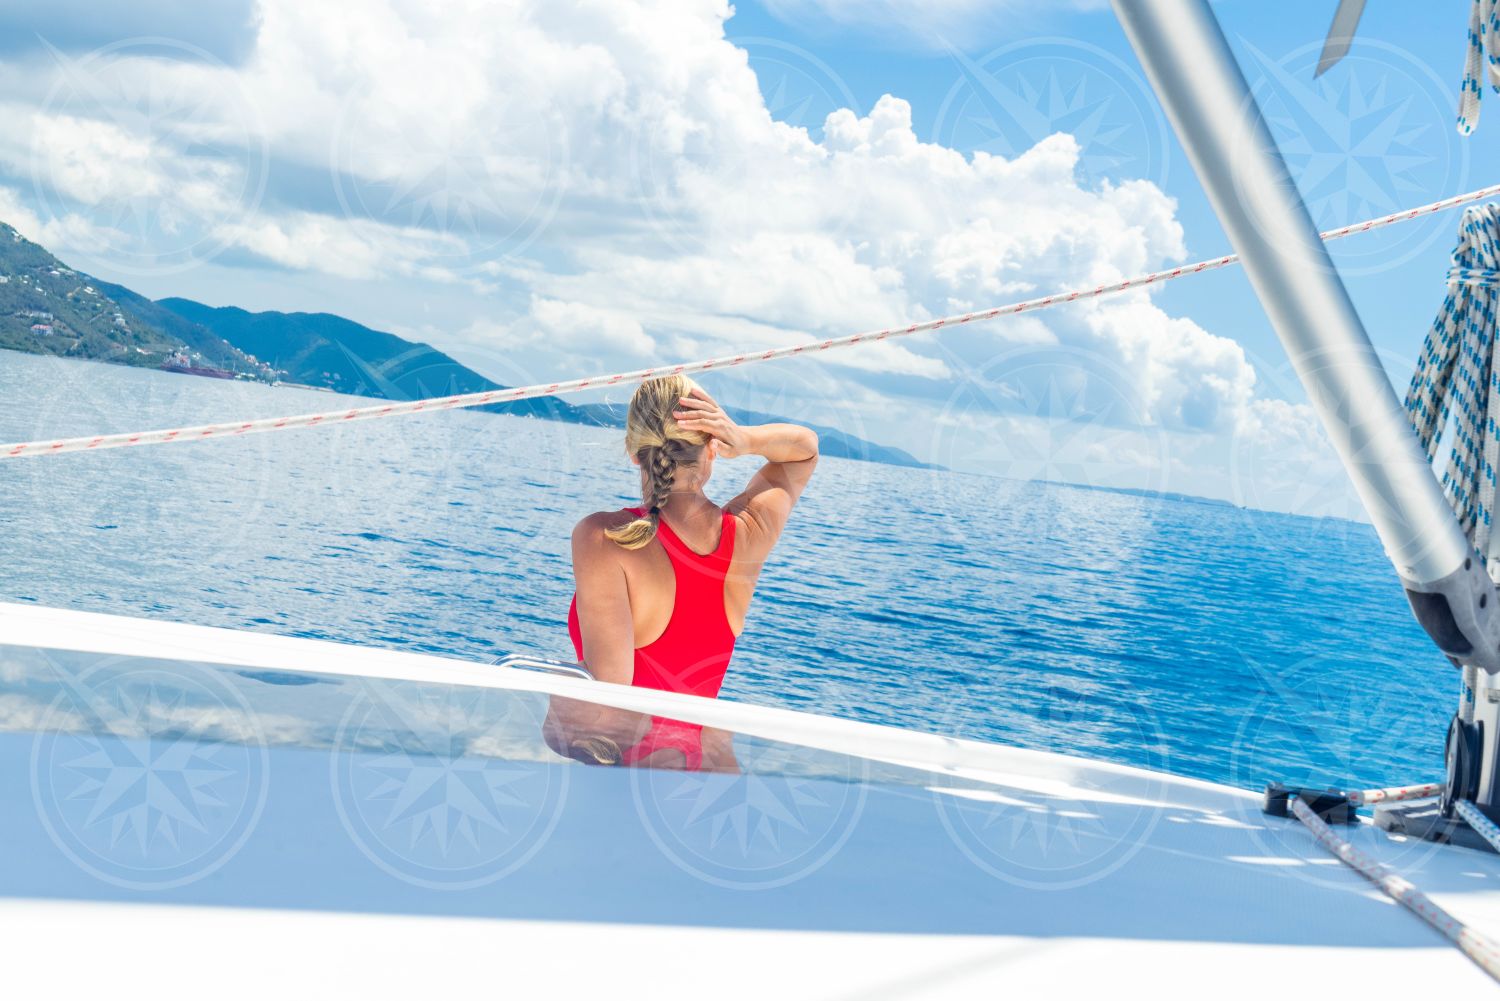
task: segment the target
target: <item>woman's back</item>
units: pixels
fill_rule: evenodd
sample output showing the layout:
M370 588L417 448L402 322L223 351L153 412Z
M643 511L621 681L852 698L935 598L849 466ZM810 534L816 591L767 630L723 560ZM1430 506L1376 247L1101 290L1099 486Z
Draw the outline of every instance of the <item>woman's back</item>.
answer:
M597 680L711 697L719 693L759 575L817 461L817 436L809 429L786 423L740 428L696 384L680 375L644 381L632 398L627 420L626 451L640 470L643 504L638 508L591 514L576 525L572 540L576 593L569 611L569 630L578 658ZM593 703L553 698L544 729L549 745L559 752L588 762L636 764L658 767L734 769L733 749L727 734L668 719L606 709ZM742 492L721 509L703 494L716 458L756 454L767 460Z
M653 542L629 553L633 558L622 560L631 612L634 646L632 685L711 697L718 694L746 613L753 586L731 586L738 524L734 514L719 510L717 536L705 545L700 531L691 535L701 538L696 546L685 539L662 516ZM583 661L583 640L576 595L569 613L569 630L578 658ZM622 524L644 515L643 509L633 508L615 514Z
M569 617L570 632L580 659L597 680L716 695L736 637L742 629L759 573L817 463L817 436L809 429L784 423L740 428L701 388L683 376L671 376L643 382L630 402L626 437L627 453L640 469L643 504L637 508L589 515L574 528L573 551L576 591ZM717 459L754 454L767 460L742 492L721 509L703 493ZM642 665L637 653L646 650L655 664Z

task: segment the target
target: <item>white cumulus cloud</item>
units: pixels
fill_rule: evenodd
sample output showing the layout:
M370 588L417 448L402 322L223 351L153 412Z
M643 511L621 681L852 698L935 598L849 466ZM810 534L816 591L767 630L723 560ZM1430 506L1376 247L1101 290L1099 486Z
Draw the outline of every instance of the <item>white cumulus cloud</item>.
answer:
M256 38L231 65L201 58L180 64L148 47L0 65L8 100L0 109L0 212L32 232L97 252L131 238L165 243L180 256L199 252L337 279L355 304L360 287L407 297L407 316L327 307L388 328L430 328L425 302L463 293L475 304L446 340L473 355L504 352L517 367L562 377L726 354L902 325L1058 290L1107 282L1184 259L1175 202L1148 180L1081 181L1079 141L1059 132L1011 158L959 151L917 136L908 101L889 93L868 109L838 108L812 130L772 117L747 54L725 35L732 8L722 0L575 0L569 4L495 5L469 0L372 0L355 19L335 3L259 0L252 22ZM1005 369L976 395L1013 429L1029 426L1016 401L1044 399L1003 361L1020 348L1071 352L1121 385L1129 405L1080 415L1101 429L1127 413L1146 433L1227 434L1276 417L1258 406L1255 372L1234 340L1167 312L1145 293L821 356L855 398L935 419L963 381L983 386L987 370ZM940 34L1018 10L1019 4L775 0L777 14L909 26ZM1089 393L1053 392L1050 401L1089 406Z

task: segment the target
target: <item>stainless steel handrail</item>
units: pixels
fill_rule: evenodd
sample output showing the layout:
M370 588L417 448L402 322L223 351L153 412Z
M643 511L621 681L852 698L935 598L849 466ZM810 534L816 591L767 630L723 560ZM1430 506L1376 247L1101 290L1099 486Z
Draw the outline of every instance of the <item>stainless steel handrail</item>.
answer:
M571 663L521 654L510 654L491 660L490 665L498 667L512 669L530 670L587 680L594 680L590 672L581 663Z

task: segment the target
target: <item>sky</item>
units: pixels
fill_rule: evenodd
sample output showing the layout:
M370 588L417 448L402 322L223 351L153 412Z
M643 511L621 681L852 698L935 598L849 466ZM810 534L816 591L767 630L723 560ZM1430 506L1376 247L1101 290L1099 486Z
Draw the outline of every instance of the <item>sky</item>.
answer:
M522 385L773 347L939 317L1220 255L1231 249L1105 2L850 0L486 3L469 0L378 0L358 7L306 0L146 1L124 6L59 0L47 5L0 3L0 217L74 266L145 293L255 309L324 310L431 344L506 385ZM723 403L830 425L973 473L1185 492L1294 514L1363 516L1242 273L1231 269L1101 301L704 377ZM1470 6L1465 0L1370 5L1348 58L1316 82L1311 74L1335 4L1223 0L1214 6L1320 227L1332 228L1497 182L1500 159L1500 95L1488 94L1477 134L1465 140L1453 129ZM1440 299L1457 212L1335 243L1334 256L1400 392Z

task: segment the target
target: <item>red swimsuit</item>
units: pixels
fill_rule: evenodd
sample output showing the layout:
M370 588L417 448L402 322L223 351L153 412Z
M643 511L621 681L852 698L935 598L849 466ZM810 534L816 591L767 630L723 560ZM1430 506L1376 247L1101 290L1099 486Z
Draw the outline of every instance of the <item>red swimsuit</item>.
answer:
M633 686L712 697L718 695L732 655L736 637L730 626L724 604L724 583L733 553L736 523L733 515L724 512L719 546L710 554L699 554L690 549L663 519L659 519L657 537L669 557L675 576L675 600L668 624L657 640L634 650ZM640 742L625 751L622 760L628 765L662 747L672 747L683 751L689 771L701 767L701 726L653 716L651 729ZM583 647L575 596L568 615L569 632L579 660L583 661ZM630 508L631 513L642 516L641 508Z

